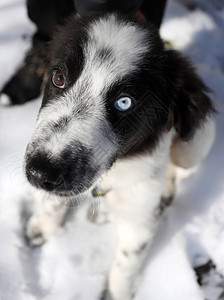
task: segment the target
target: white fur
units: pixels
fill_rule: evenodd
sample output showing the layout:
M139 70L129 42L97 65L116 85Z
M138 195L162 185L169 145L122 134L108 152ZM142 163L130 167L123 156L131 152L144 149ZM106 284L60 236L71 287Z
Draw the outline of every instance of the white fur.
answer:
M136 292L141 276L141 269L156 229L158 220L156 213L160 202L162 188L165 180L166 170L169 159L169 150L173 135L173 131L161 137L161 138L156 150L151 155L147 150L144 154L127 159L118 160L112 168L100 179L101 188L108 190L106 198L115 216L118 232L118 245L112 266L110 272L108 285L109 291L106 297L109 300L112 294L113 300L124 299L132 299L132 295ZM29 221L27 229L27 235L31 240L31 244L35 245L44 241L60 227L64 215L67 209L64 205L55 209L48 206L48 210L42 205L35 213ZM44 234L41 239L41 232ZM47 216L49 213L49 220Z
M95 22L89 31L90 41L85 48L85 56L88 62L85 67L84 73L88 73L91 79L92 87L92 93L96 96L98 96L102 90L108 87L108 85L117 80L134 71L139 67L139 62L142 60L143 54L149 50L146 41L146 36L147 32L139 28L135 24L131 25L123 21L119 21L114 15L111 15ZM111 50L112 54L109 58L102 63L98 58L98 52L102 49L107 49Z
M208 118L206 122L197 130L192 140L185 142L181 141L179 138L175 138L171 148L171 158L174 163L178 166L185 168L189 168L194 166L207 156L213 144L215 137L215 124L213 118Z
M142 268L145 259L157 226L158 219L156 215L157 210L160 203L161 193L165 178L167 166L169 159L169 150L172 137L172 132L162 137L157 148L152 154L146 153L129 159L125 159L117 162L113 168L104 177L102 181L102 187L110 190L106 197L116 218L118 234L118 244L114 259L109 275L109 291L106 299L111 299L115 300L122 299L131 299L136 292L140 280Z

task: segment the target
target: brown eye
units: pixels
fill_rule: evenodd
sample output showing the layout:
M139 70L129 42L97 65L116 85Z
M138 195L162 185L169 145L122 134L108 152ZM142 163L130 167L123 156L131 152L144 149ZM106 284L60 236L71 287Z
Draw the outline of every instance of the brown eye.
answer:
M61 71L54 71L53 73L52 80L53 84L57 87L63 89L65 87L66 81L65 77L62 73Z

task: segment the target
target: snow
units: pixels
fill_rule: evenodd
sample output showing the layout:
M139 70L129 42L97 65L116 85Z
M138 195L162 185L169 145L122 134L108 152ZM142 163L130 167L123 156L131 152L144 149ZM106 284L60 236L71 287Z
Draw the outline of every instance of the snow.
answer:
M181 50L195 61L199 73L213 91L211 95L219 112L216 117L217 133L215 143L210 153L201 165L189 171L178 170L178 187L177 196L172 206L165 212L151 248L148 255L144 280L136 300L173 300L177 299L186 300L216 300L223 291L224 259L224 101L224 6L217 11L212 1L194 1L198 7L194 10L189 10L185 4L191 1L178 1L169 0L161 31L163 38L170 41L174 47ZM22 174L22 158L25 146L34 129L37 114L40 104L40 98L29 103L16 107L0 106L0 276L0 299L15 300L54 299L97 300L104 285L112 256L116 237L113 221L100 226L87 221L87 205L70 208L70 213L64 225L52 239L40 248L35 249L28 247L23 236L24 222L32 206L32 202L26 182ZM0 0L0 63L1 67L0 78L0 89L13 73L30 45L30 40L35 28L26 17L25 0ZM216 271L211 270L205 279L206 285L199 287L193 267L206 263L210 258L216 266ZM99 209L104 209L102 201Z

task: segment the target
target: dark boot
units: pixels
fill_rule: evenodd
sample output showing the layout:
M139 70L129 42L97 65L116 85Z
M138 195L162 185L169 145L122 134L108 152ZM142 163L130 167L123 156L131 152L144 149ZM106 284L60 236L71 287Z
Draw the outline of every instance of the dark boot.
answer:
M21 66L16 73L4 87L1 93L8 95L12 104L21 104L36 98L40 95L43 78L44 68L44 62L46 55L47 42L50 40L57 24L63 24L65 19L72 13L75 12L74 4L73 0L27 0L27 10L30 20L33 21L37 28L37 31L33 38L33 46L27 53Z
M21 104L36 98L40 95L42 82L43 81L44 67L45 50L45 46L39 45L37 44L30 49L27 53L21 66L16 73L10 80L3 88L2 93L8 95L11 104Z

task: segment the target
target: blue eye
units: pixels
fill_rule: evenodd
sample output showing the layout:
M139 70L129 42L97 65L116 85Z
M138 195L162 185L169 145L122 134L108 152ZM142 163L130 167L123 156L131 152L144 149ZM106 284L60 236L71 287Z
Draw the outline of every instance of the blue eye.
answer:
M126 111L132 107L132 100L128 97L123 97L121 98L116 101L115 102L115 106L118 110L122 111Z

